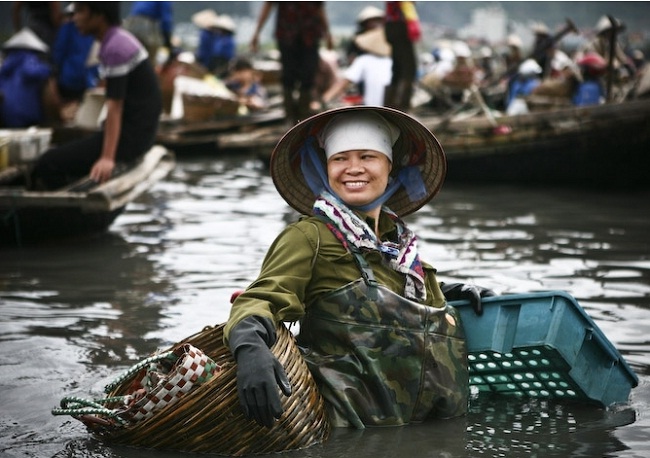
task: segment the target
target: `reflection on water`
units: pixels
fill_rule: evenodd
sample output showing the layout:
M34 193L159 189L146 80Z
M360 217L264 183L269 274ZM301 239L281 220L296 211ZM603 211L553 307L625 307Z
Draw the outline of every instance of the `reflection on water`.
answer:
M256 160L240 158L182 158L172 176L120 216L108 235L89 240L0 250L0 455L47 457L179 457L178 452L145 451L106 445L91 439L78 421L48 414L64 395L101 396L104 385L129 364L204 327L227 320L230 294L254 279L267 247L286 223L297 217L276 193L269 177ZM474 398L467 417L401 428L370 429L363 431L335 430L327 444L285 455L294 458L355 456L442 457L509 456L649 456L649 420L644 416L650 402L650 303L650 216L646 212L648 193L616 195L573 190L445 185L439 197L408 220L420 236L423 257L437 267L441 280L454 279L490 287L502 293L565 289L576 297L640 376L640 386L632 390L630 405L607 410L542 400Z

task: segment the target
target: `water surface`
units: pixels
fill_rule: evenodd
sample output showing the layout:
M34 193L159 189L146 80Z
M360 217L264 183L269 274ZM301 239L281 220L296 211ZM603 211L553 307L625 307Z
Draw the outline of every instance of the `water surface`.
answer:
M0 455L10 457L177 457L189 454L106 446L90 437L77 420L49 415L62 397L73 394L85 397L101 396L103 387L130 364L205 327L227 320L230 294L255 278L264 252L280 230L296 216L276 193L264 167L251 156L223 157L182 157L171 177L127 209L105 236L18 248L0 248ZM629 404L608 409L536 399L476 398L467 417L409 427L335 431L325 444L284 455L293 458L358 456L435 457L597 456L650 457L650 421L647 416L650 393L650 223L647 192L617 194L561 189L461 185L447 183L437 198L408 220L420 235L423 258L437 267L441 280L470 282L507 293L562 289L574 295L639 376L640 385L632 390Z

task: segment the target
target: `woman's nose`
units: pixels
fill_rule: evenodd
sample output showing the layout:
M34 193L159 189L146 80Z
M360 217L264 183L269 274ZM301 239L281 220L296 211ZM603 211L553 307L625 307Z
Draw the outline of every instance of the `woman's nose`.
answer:
M358 173L362 171L363 171L363 162L357 159L351 159L349 163L348 170L349 173Z

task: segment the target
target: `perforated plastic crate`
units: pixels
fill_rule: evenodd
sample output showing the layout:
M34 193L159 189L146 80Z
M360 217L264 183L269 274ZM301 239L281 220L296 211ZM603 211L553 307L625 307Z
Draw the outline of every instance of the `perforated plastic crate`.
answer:
M506 295L483 299L484 311L483 316L477 316L467 301L456 301L450 303L459 310L466 334L469 354L470 384L482 391L512 395L547 398L556 398L590 402L605 406L628 401L630 390L638 384L638 378L615 347L609 341L595 323L572 296L562 291Z

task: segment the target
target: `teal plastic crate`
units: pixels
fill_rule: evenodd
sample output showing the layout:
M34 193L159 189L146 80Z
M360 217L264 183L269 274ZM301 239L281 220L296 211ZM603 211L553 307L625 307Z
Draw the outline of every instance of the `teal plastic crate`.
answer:
M470 378L470 385L476 387L479 391L531 397L565 399L595 403L604 407L617 403L626 403L632 388L638 385L638 377L595 323L572 296L562 291L495 296L483 299L484 314L477 317L468 301L456 301L449 303L459 310L467 338Z

